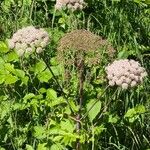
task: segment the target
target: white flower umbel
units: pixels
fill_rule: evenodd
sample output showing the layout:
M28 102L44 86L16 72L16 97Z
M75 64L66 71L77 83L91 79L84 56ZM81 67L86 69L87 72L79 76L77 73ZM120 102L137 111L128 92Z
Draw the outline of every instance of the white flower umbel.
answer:
M27 53L30 54L34 52L36 50L37 53L39 53L43 52L44 48L48 45L49 41L50 41L48 33L43 29L38 29L33 26L27 26L29 27L25 27L21 29L20 29L15 33L14 34L11 39L8 40L8 45L10 49L15 49L17 54L20 56L22 56Z
M72 10L81 10L85 7L85 3L84 0L56 0L56 3L55 8L59 10L60 10L64 7L65 7Z
M118 60L113 62L113 63L108 65L106 68L107 78L109 81L109 85L112 86L116 85L122 87L123 89L127 89L127 88L136 86L137 85L143 81L144 77L148 76L145 70L139 63L139 62L133 60L123 59L122 60Z

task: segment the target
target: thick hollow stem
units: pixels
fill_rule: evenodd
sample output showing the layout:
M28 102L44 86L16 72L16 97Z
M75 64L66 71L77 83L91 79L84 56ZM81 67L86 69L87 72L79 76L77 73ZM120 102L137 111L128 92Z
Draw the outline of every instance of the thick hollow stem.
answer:
M80 120L81 116L80 117L82 107L83 99L83 91L84 77L84 62L85 61L81 60L78 67L78 73L79 85L79 89L78 96L79 94L78 100L79 110L77 116L76 115L77 120ZM77 124L76 129L78 134L80 134L81 125L79 121L77 121ZM79 140L77 140L76 150L80 150L81 149L81 145Z

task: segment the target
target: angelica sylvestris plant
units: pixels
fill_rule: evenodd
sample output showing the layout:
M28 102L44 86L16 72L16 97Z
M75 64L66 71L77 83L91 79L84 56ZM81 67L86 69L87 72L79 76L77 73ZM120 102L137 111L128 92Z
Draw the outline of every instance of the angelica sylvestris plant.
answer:
M8 45L10 49L15 49L16 53L20 56L22 56L26 54L30 54L34 52L39 53L43 52L44 48L48 45L49 41L50 41L48 33L43 29L41 28L38 29L33 26L29 26L18 30L17 32L13 34L12 38L8 40Z
M67 7L68 9L75 10L81 10L85 7L85 3L84 0L57 0L56 3L55 8L59 10L63 8L63 7Z
M100 36L96 35L89 31L81 29L82 30L75 30L65 35L60 39L57 50L57 54L58 60L59 62L64 64L65 68L66 71L71 72L71 67L75 68L76 72L76 76L78 84L76 88L78 89L77 93L76 98L77 96L77 102L79 106L79 109L76 118L78 120L80 120L82 115L83 104L84 98L84 86L85 78L86 74L85 73L88 67L91 66L90 71L92 70L94 66L98 66L101 65L101 55L106 52L108 57L109 55L109 58L113 58L115 51L114 49L107 40L102 39ZM81 124L78 121L76 129L78 134L80 135ZM77 141L76 149L78 150L82 147L80 141ZM70 76L72 77L71 73Z
M124 59L122 60L117 60L113 62L114 63L108 65L106 68L107 77L109 81L109 85L112 86L116 85L122 87L123 89L127 89L127 88L136 86L140 83L143 82L144 77L148 76L145 70L139 63L139 62L132 60Z

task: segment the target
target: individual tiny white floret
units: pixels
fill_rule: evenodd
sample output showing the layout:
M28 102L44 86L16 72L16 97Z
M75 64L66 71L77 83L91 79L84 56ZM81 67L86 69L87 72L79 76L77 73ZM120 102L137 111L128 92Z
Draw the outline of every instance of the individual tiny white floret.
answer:
M43 51L41 47L38 47L36 50L36 51L38 54L42 52Z
M124 83L121 85L122 89L127 89L128 88L128 84L126 83Z
M8 40L8 45L10 49L13 49L15 47L15 43L11 40Z
M19 55L17 56L21 56L20 57L24 55L24 50L22 49L20 49L15 52Z

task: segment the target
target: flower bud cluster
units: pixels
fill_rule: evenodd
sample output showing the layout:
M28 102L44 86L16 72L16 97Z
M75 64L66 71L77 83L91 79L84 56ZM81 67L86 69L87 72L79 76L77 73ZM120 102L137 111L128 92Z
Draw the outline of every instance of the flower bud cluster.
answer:
M63 7L67 7L68 9L75 10L81 10L85 7L85 3L84 0L57 0L56 3L55 8L59 10L63 8Z
M143 81L143 78L147 76L147 74L145 70L137 61L125 59L121 59L123 60L117 60L115 61L111 64L106 67L106 69L107 77L109 81L109 85L112 86L116 85L122 87L123 89L127 89L127 88L136 86L137 85Z
M32 52L36 51L36 53L41 53L47 45L49 42L49 36L47 32L43 29L38 29L33 26L29 26L18 30L17 32L13 34L12 38L8 40L8 44L10 49L15 49L17 54L20 56L22 56L27 53L31 54Z

